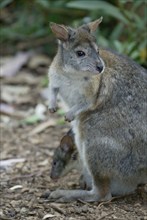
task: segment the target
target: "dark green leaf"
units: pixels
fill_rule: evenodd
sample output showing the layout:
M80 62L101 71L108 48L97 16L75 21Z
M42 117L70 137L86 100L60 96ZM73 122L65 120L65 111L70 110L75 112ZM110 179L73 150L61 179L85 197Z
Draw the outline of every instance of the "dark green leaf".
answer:
M112 16L124 22L124 23L128 23L127 19L126 19L120 11L119 8L116 7L107 2L103 1L73 1L66 4L66 6L70 8L84 9L87 10L102 10L107 14Z

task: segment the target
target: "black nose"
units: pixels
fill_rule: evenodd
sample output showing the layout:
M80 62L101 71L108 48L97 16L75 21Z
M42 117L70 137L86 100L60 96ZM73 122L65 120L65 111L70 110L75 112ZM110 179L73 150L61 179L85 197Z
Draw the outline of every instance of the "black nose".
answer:
M99 72L100 74L102 72L103 68L103 66L101 65L97 65L96 68Z

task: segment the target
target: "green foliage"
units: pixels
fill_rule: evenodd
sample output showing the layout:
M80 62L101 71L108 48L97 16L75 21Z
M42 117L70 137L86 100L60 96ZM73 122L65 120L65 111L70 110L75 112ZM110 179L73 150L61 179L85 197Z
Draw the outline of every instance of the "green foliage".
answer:
M116 18L120 20L125 23L128 23L127 19L126 19L120 11L119 8L116 7L109 3L105 1L102 1L98 0L100 1L93 0L95 1L91 0L93 1L72 1L68 3L67 2L67 7L80 9L93 10L101 10L102 15L104 13L111 16Z
M34 114L35 115L32 115L26 118L19 123L24 124L30 124L28 125L36 124L36 123L41 121L38 115Z
M65 111L63 109L59 109L58 108L57 115L62 116L66 115L65 114Z
M15 0L4 0L2 1L1 1L0 5L0 9L4 8L5 7L9 4Z
M146 29L147 23L147 0L136 0L132 1L122 0L60 0L9 0L1 0L0 6L1 10L1 25L0 38L2 45L6 45L11 47L27 49L42 46L45 52L49 53L51 55L55 49L50 46L54 40L54 37L51 33L49 27L49 21L53 21L59 23L63 23L67 25L77 26L83 23L88 22L103 16L103 21L97 33L96 33L98 44L105 47L109 47L116 50L121 53L126 54L140 63L145 66L147 55L146 49L147 45L147 33ZM28 48L25 48L26 42L30 42ZM43 39L48 37L48 42L43 40Z
M49 82L48 76L47 75L43 77L41 83L42 88L43 87L47 87Z
M61 118L57 120L57 125L65 125L65 119L63 118Z
M92 19L97 19L97 17L102 15L104 18L102 30L100 28L98 40L98 44L106 47L110 47L116 50L120 53L126 54L141 64L146 65L147 54L146 50L147 44L147 32L146 28L147 24L147 5L145 0L138 0L140 1L135 0L129 4L124 0L112 1L114 5L111 4L110 1L101 1L97 0L85 1L79 0L81 1L71 1L67 3L67 7L71 8L75 8L84 10L88 10L90 15ZM111 15L111 20L110 18ZM106 24L105 22L106 19Z

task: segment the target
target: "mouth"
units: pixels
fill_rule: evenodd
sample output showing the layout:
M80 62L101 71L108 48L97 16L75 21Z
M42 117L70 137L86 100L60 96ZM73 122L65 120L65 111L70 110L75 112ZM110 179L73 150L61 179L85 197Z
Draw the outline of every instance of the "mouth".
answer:
M58 178L55 178L51 180L55 181L53 182L58 182Z
M103 67L99 68L97 67L96 69L91 67L87 67L89 68L84 68L83 70L84 72L88 72L92 74L90 75L97 75L103 73L104 69L104 67L102 68Z
M52 182L58 182L58 178L50 178L54 181Z
M53 177L55 176L50 175L50 178L55 182L59 181L58 180L58 177Z

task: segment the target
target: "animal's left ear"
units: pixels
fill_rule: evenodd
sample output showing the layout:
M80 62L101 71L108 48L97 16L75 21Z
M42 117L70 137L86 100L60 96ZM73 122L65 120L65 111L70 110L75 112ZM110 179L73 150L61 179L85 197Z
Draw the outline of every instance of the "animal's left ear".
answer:
M69 135L66 135L61 139L60 144L60 148L65 152L69 152L74 150L74 143L72 139Z
M65 25L58 24L51 22L50 23L50 27L53 33L55 34L56 38L62 41L67 41L69 36L68 29Z
M101 22L102 22L103 18L104 17L100 17L100 18L94 21L87 24L87 25L90 30L90 32L95 32Z

